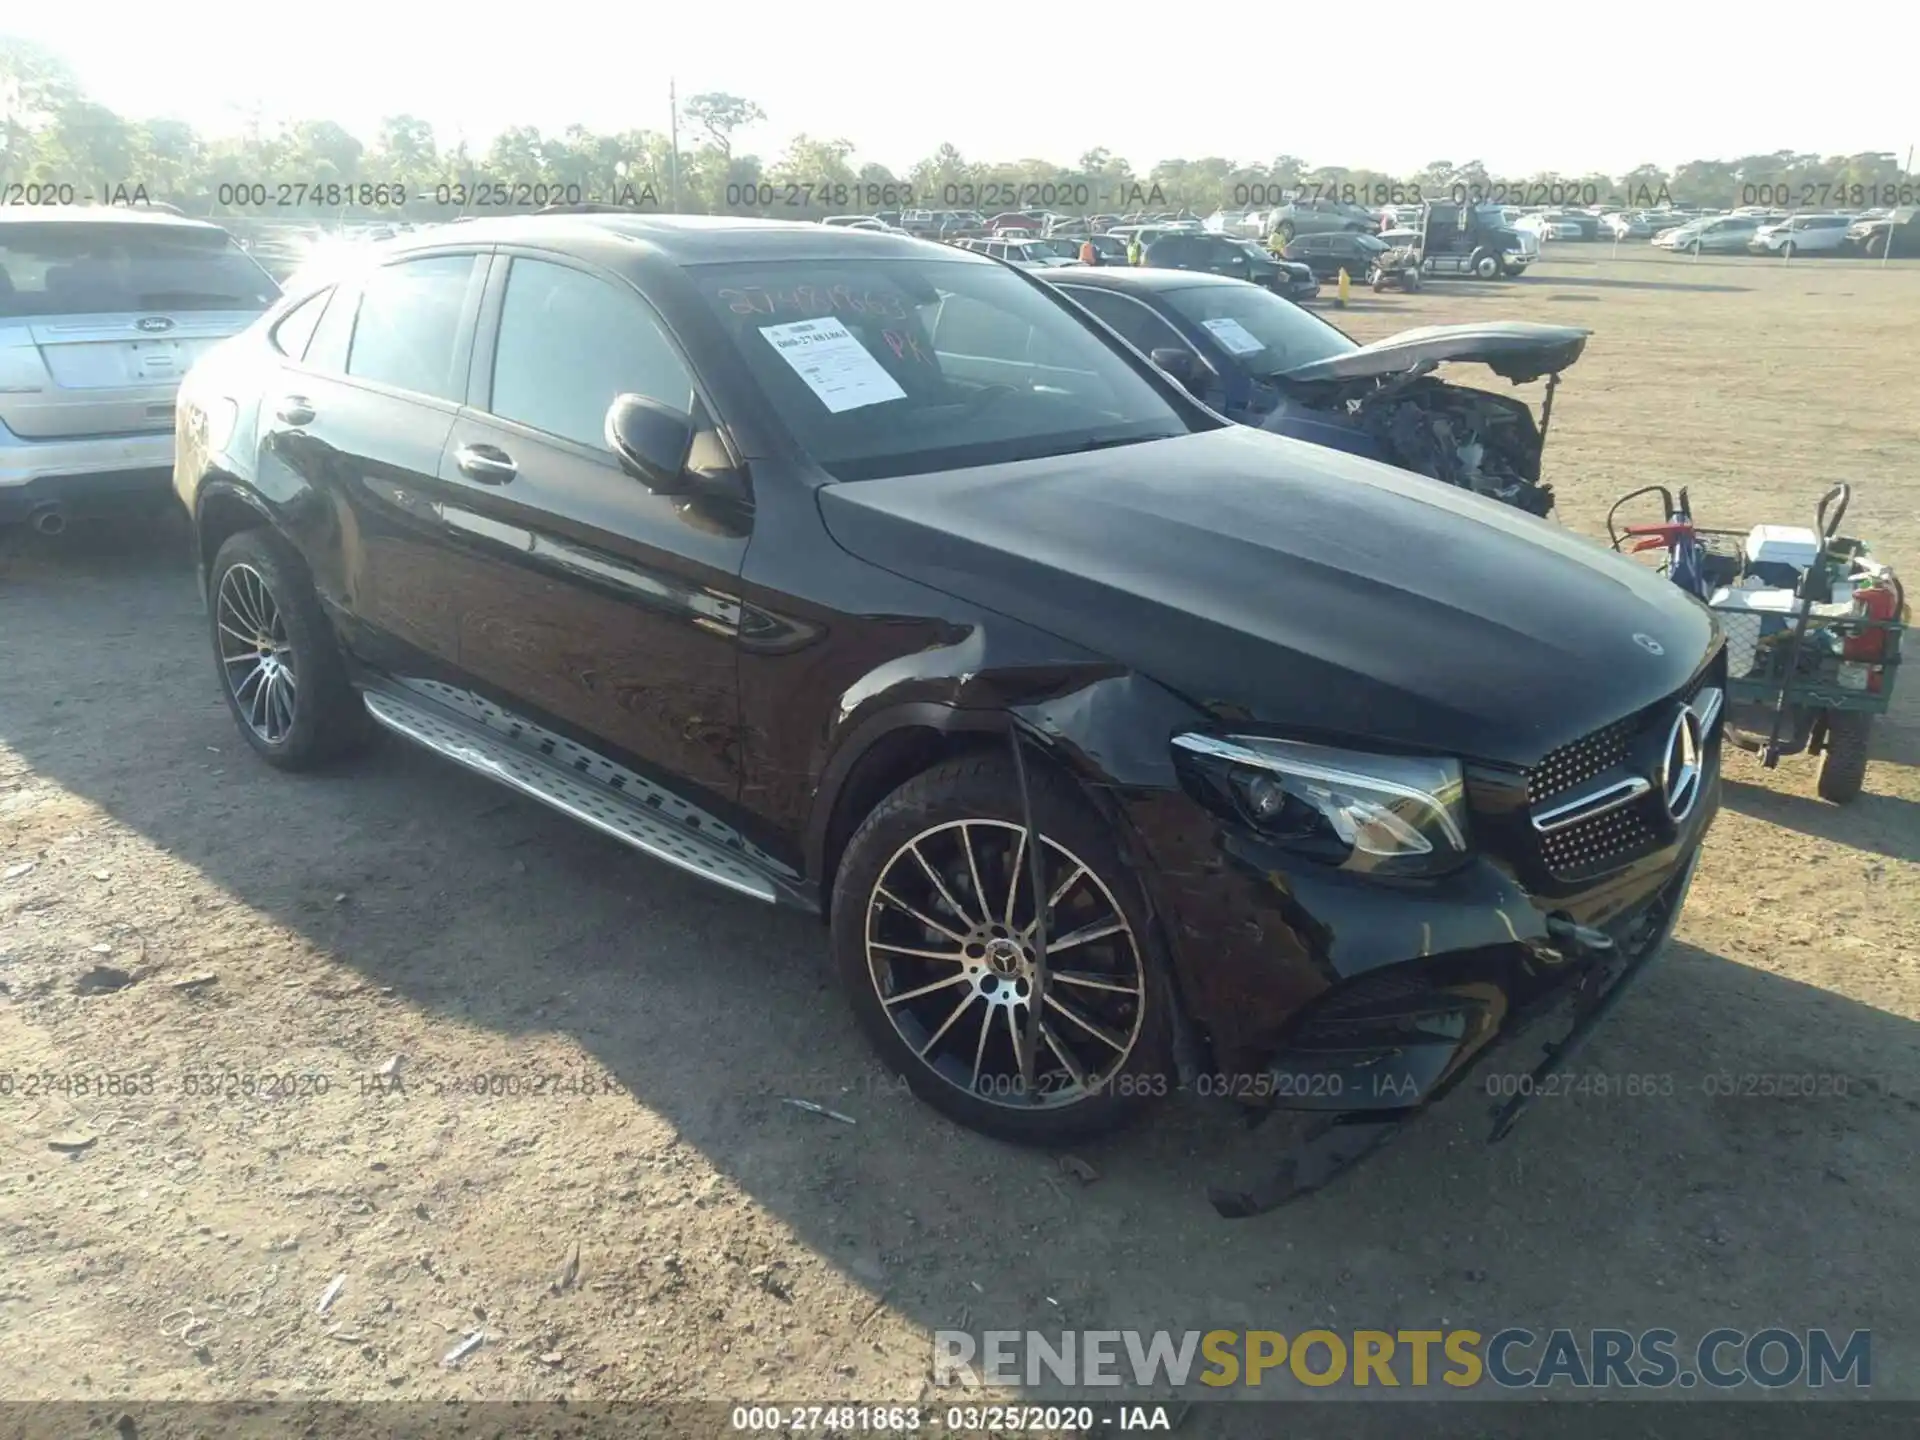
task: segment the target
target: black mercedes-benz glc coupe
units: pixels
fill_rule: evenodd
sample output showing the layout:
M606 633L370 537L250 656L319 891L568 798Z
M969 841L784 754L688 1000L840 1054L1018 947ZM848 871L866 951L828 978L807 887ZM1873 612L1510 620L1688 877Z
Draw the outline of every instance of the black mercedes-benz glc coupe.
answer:
M803 224L595 214L482 220L373 246L352 270L298 280L261 322L194 368L179 400L176 490L194 519L219 683L244 737L270 765L302 770L390 730L747 900L818 910L863 1028L924 1099L963 1123L1009 1138L1053 1143L1109 1127L1185 1082L1257 1104L1316 1108L1352 1134L1414 1113L1537 1006L1570 1000L1581 1034L1669 935L1717 803L1721 640L1708 612L1658 576L1513 508L1368 460L1229 423L1042 282L1009 266L917 239Z

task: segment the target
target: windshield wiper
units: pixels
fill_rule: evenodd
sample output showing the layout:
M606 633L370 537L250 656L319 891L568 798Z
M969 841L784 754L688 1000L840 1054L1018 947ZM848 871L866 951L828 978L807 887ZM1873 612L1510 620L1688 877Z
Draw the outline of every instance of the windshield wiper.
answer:
M1152 442L1176 437L1187 432L1180 431L1164 434L1123 437L1112 437L1095 439L1049 453L1059 455L1090 452Z

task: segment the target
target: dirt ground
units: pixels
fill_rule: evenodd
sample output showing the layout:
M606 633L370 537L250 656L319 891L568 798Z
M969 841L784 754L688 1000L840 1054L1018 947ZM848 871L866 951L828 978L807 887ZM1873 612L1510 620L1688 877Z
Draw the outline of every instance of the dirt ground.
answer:
M668 1398L910 1401L927 1393L931 1329L1668 1326L1690 1337L1719 1325L1871 1328L1876 1394L1920 1398L1920 1191L1911 1176L1920 1118L1920 677L1880 732L1865 796L1845 811L1815 800L1809 761L1767 772L1739 754L1676 947L1606 1024L1579 1069L1670 1078L1669 1094L1544 1102L1502 1146L1484 1145L1486 1094L1463 1091L1333 1190L1251 1222L1216 1219L1202 1187L1269 1169L1285 1127L1250 1131L1199 1099L1170 1103L1149 1127L1082 1153L1097 1179L955 1129L901 1091L871 1060L832 984L819 923L737 902L397 741L341 773L290 779L254 760L221 707L182 531L130 526L0 544L0 1068L0 1394L12 1398ZM1547 463L1567 524L1596 533L1610 499L1642 483L1689 484L1703 524L1805 523L1830 481L1856 485L1850 529L1920 578L1920 267L1837 261L1673 258L1566 244L1517 285L1437 284L1416 297L1360 292L1339 322L1363 340L1427 323L1503 316L1584 324L1597 333L1558 396ZM791 1096L846 1112L851 1126L781 1103ZM474 1331L486 1340L454 1366L442 1356Z

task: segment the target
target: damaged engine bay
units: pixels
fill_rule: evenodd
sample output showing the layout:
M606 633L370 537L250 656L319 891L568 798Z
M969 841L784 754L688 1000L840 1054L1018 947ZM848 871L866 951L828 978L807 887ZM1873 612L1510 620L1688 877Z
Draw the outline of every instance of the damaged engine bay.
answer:
M1549 515L1556 504L1551 485L1542 482L1542 458L1560 375L1580 357L1591 331L1523 322L1487 322L1482 324L1426 327L1288 369L1270 377L1281 401L1262 422L1270 430L1346 450L1492 498L1542 518ZM1435 373L1443 364L1483 366L1516 387L1545 380L1538 422L1525 399L1440 379Z
M1521 400L1434 380L1425 372L1412 372L1387 380L1354 382L1364 392L1340 401L1353 422L1371 436L1390 464L1502 501L1538 516L1547 516L1555 505L1551 486L1540 481L1544 436L1529 407Z

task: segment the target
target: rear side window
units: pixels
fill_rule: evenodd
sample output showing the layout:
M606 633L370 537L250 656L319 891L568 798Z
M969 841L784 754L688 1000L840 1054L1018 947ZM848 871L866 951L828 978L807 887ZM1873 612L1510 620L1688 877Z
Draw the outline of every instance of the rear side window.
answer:
M615 396L633 392L685 413L692 410L693 378L663 331L636 296L592 275L548 262L515 258L509 273L496 346L490 409L496 415L578 443L604 449L604 418Z
M333 374L344 373L353 332L358 299L357 290L350 284L343 284L332 291L316 328L302 356L305 365L310 369Z
M1140 302L1124 296L1087 287L1062 287L1076 300L1117 331L1134 347L1149 355L1156 348L1192 349L1168 323Z
M474 263L472 255L426 257L383 267L371 273L364 285L346 368L349 375L425 395L458 402L465 397L466 376L460 344L461 322Z
M271 339L275 347L285 354L296 359L304 358L308 346L321 320L333 291L328 289L297 304L274 326Z
M144 312L264 311L279 297L279 286L221 230L141 223L28 221L0 226L0 316L17 317Z

